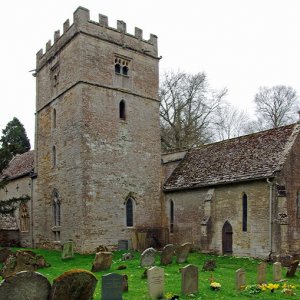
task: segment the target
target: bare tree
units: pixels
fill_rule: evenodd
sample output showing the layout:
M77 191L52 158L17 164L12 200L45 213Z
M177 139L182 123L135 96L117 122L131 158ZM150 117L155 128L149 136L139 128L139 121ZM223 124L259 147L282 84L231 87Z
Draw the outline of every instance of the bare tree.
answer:
M297 93L292 87L288 87L283 85L279 85L269 88L265 87L261 87L256 95L254 100L256 105L256 109L258 121L263 127L265 129L272 128L276 128L296 121L297 115L296 115L298 103L298 98Z
M190 148L205 143L210 139L211 135L209 128L212 121L213 112L219 107L221 101L228 91L225 89L218 91L209 89L206 74L204 73L190 74L183 72L176 73L170 72L165 74L161 83L159 94L161 101L160 111L161 123L161 132L162 146L163 150L178 150Z
M220 105L216 112L213 123L213 129L216 140L223 140L232 138L240 136L244 134L247 129L249 118L245 111L242 111L229 104L225 102L223 105Z

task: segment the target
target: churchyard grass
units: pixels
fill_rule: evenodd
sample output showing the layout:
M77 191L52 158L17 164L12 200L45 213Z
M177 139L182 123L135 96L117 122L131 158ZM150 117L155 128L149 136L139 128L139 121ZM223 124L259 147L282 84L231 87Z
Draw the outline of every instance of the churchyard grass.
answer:
M164 268L165 274L165 299L171 298L171 295L179 295L181 299L197 299L201 300L220 299L295 299L300 296L300 281L299 270L294 278L289 278L285 283L290 285L297 286L294 290L295 296L286 295L282 293L282 287L272 293L269 289L254 295L256 289L252 287L247 291L240 292L236 290L235 283L235 271L240 268L246 269L246 285L252 285L256 284L257 276L257 266L260 261L252 258L242 258L227 256L219 256L207 255L194 252L189 254L188 263L178 264L174 260L172 264L167 266L160 266L159 256L156 257L155 265ZM101 300L101 276L110 273L127 274L128 280L129 291L123 293L123 300L146 300L150 299L148 295L147 282L147 278L142 278L145 268L140 267L140 253L134 252L134 260L121 261L122 255L125 251L117 251L113 253L113 262L110 270L94 273L98 281L94 296L95 300ZM61 260L61 252L41 249L29 249L36 253L44 256L47 262L51 264L51 267L37 270L42 274L46 276L50 282L64 272L71 269L80 269L91 270L94 255L85 255L75 254L73 259ZM181 293L181 272L178 270L188 264L193 264L199 268L199 294L183 296ZM212 272L206 271L202 271L202 266L207 259L212 259L216 261L217 268ZM267 282L272 284L272 265L268 263L267 270ZM210 288L210 281L221 283L221 288L215 291ZM285 280L286 268L282 268L282 278ZM127 268L123 270L116 270L120 265L125 265ZM20 249L13 248L14 251ZM284 283L280 283L281 287Z

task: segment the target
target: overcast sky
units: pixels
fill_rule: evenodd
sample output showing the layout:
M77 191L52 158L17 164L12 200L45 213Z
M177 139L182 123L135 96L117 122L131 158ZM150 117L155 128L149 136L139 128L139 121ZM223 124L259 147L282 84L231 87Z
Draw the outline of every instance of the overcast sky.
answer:
M62 28L63 22L68 18L73 22L73 13L79 5L90 9L91 20L98 21L99 12L109 17L109 26L116 27L116 20L124 20L127 24L127 32L134 33L134 26L143 29L146 40L151 32L158 36L159 55L163 57L160 63L160 74L170 69L186 71L192 73L206 71L211 88L217 89L227 87L229 91L227 98L228 102L253 113L253 99L260 86L270 86L281 84L292 86L300 93L300 0L188 0L184 1L174 0L154 0L150 1L136 0L108 0L104 1L82 0L53 0L49 1L25 0L16 1L10 0L1 3L1 16L0 20L1 32L0 62L1 68L1 93L0 130L15 116L22 122L33 146L35 101L35 80L29 71L35 68L35 54L41 48L45 49L45 44L49 39L53 40L54 31Z

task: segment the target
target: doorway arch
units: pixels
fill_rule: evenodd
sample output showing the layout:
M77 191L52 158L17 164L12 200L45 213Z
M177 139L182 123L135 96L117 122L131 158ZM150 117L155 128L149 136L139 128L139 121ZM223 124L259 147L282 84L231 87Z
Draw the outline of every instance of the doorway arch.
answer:
M227 221L226 221L223 226L222 231L222 251L223 255L231 255L233 251L232 248L233 238L232 240L233 233L231 224Z

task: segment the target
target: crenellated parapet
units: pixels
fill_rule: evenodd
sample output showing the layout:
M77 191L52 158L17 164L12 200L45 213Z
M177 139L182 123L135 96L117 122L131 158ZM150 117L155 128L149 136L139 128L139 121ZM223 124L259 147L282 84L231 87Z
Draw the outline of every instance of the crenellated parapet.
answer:
M143 39L143 33L142 29L135 27L135 32L132 34L127 33L126 24L124 21L117 20L117 28L113 28L108 25L108 17L99 13L99 21L97 22L90 20L90 14L88 9L79 6L73 15L73 24L70 24L70 20L66 20L63 25L63 32L61 35L60 30L54 32L53 44L50 39L46 44L45 53L42 48L38 51L36 56L37 60L37 71L41 69L45 63L52 59L63 47L69 43L69 41L79 34L85 34L114 44L123 48L143 53L143 54L157 58L157 36L150 33L150 39L148 40Z

